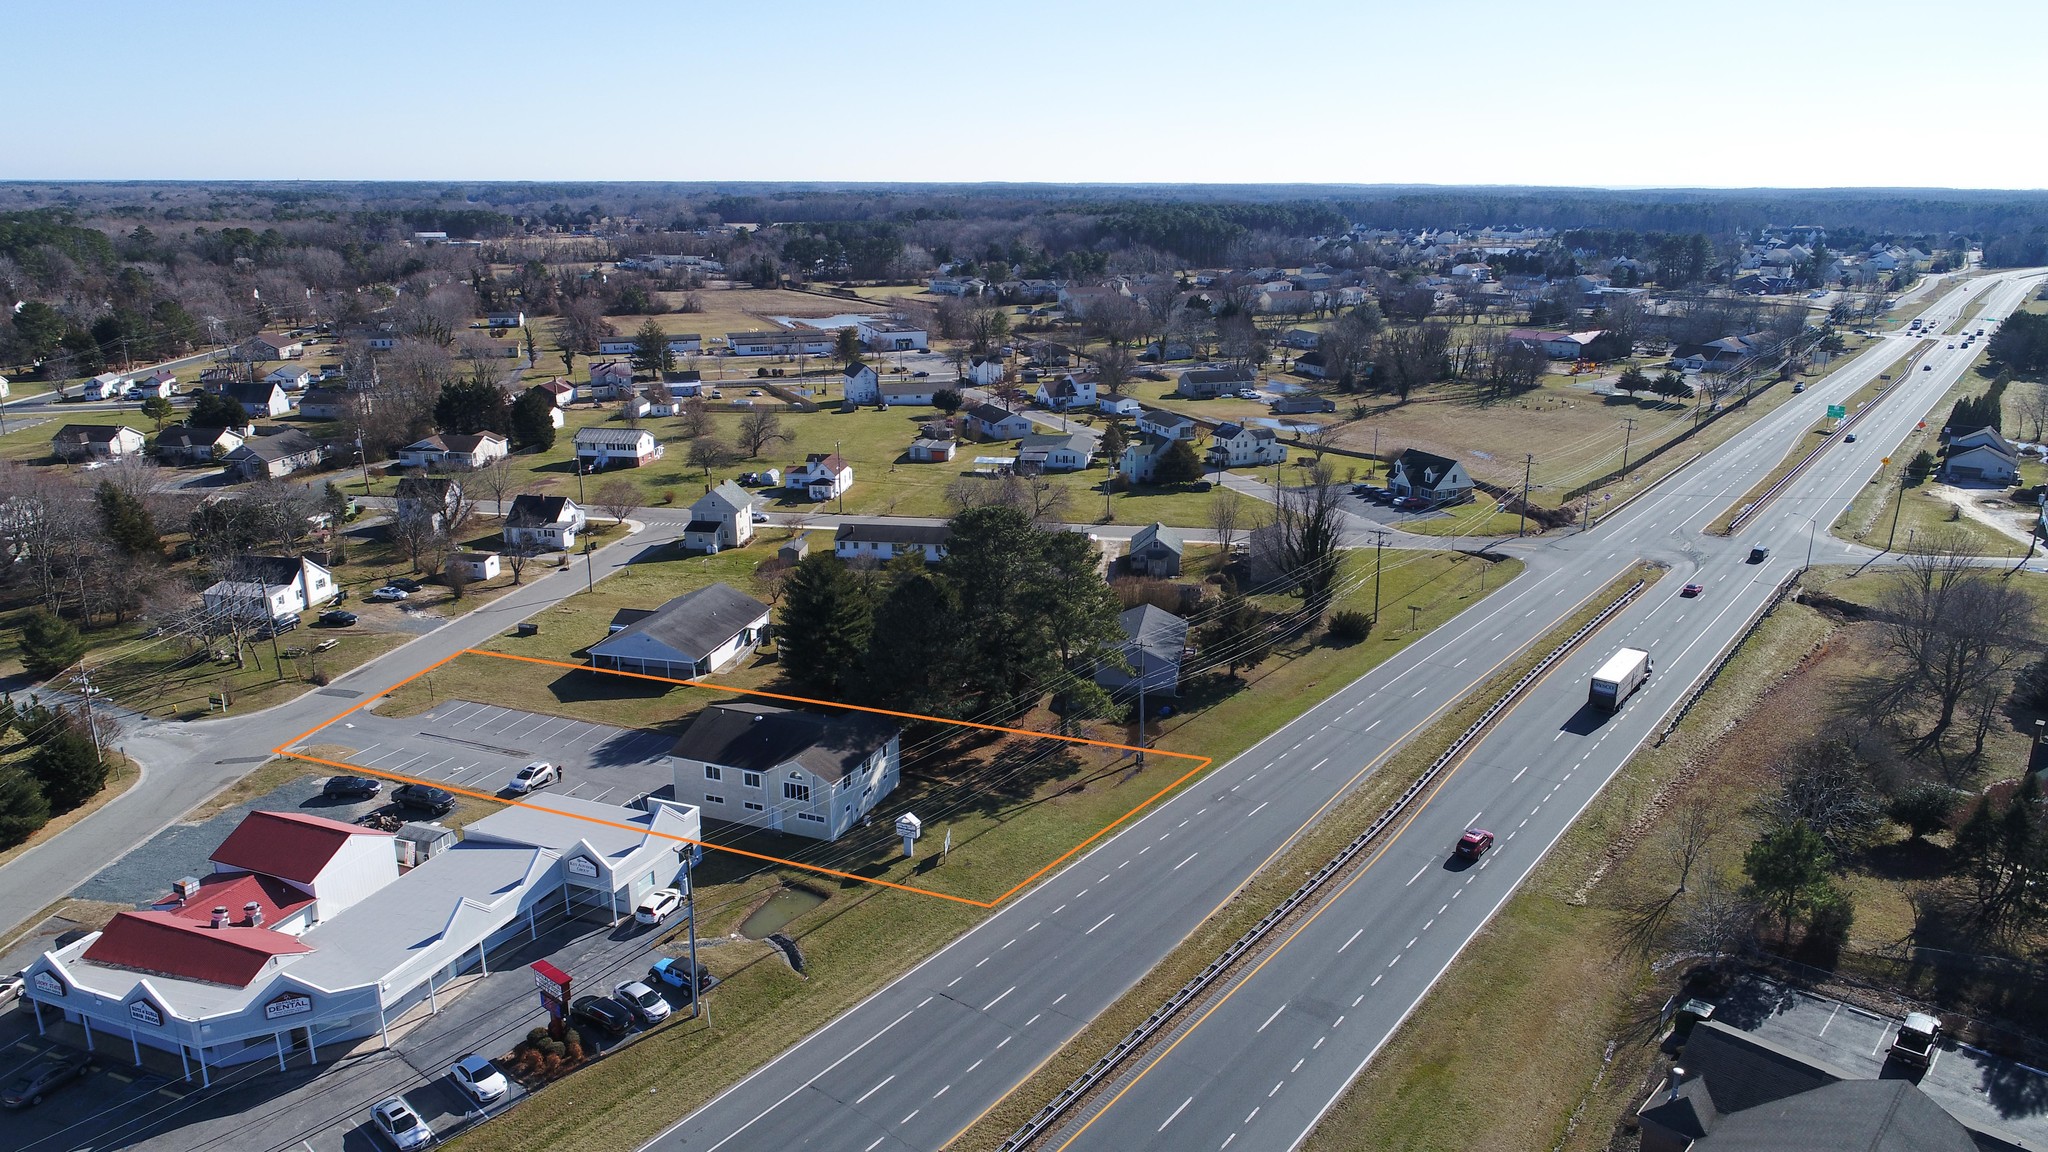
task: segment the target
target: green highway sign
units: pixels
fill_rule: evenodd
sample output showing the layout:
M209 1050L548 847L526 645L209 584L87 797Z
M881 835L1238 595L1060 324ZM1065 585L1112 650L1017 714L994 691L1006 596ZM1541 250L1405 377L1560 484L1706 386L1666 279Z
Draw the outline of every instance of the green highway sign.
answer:
M1826 409L1826 417L1832 419L1839 419L1846 417L1846 408L1842 405L1828 405Z

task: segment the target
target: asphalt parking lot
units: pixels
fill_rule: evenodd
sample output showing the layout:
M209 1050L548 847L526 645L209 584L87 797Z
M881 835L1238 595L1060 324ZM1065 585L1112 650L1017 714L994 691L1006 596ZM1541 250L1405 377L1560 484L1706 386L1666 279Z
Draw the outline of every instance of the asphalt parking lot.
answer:
M521 766L544 759L563 769L564 782L543 791L629 807L640 798L672 789L674 772L661 761L674 739L669 734L610 726L466 701L448 701L421 715L387 718L365 710L353 713L315 735L309 743L342 745L355 750L346 760L361 767L477 792L501 793Z

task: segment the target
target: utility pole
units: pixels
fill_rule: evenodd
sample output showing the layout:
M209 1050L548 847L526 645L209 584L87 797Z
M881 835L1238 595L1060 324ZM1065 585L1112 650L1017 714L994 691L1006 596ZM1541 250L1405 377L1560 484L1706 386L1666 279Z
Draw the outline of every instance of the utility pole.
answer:
M81 661L77 675L72 676L72 684L80 686L91 740L97 757L103 757L104 753L97 724L96 712L94 706L96 690L92 685L87 667Z
M1387 534L1384 529L1375 529L1374 609L1372 618L1373 624L1377 626L1381 602L1381 591L1382 551Z
M1625 434L1621 473L1621 478L1625 483L1629 468L1629 450L1632 439L1632 432L1637 419L1630 417L1625 419Z
M1895 502L1894 517L1888 537L1885 551L1890 552L1896 533L1905 495L1906 483L1906 472L1902 468L1898 496Z
M1525 478L1523 487L1517 537L1520 538L1525 534L1531 473L1533 466L1533 455L1525 454Z
M1137 768L1142 768L1145 762L1146 728L1146 704L1144 650L1141 644L1136 646L1138 686L1138 704L1137 713L1138 729L1137 749L1134 763Z
M837 492L837 505L839 514L844 516L844 502L843 498L844 486L840 483L836 471L832 478L832 483ZM834 456L835 460L840 459L841 442L835 439L835 447Z

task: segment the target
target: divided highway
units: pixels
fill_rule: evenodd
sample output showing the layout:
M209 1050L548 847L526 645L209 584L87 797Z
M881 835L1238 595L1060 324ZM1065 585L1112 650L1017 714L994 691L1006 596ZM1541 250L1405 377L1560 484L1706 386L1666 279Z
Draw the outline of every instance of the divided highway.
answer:
M1665 561L1675 569L1536 689L1484 740L1434 798L1322 912L1173 1047L1130 1069L1136 1080L1097 1117L1080 1117L1052 1147L1281 1147L1296 1143L1526 873L1812 546L1816 563L1863 559L1870 551L1830 540L1823 531L1885 454L1968 365L1969 354L1939 350L1858 426L1859 444L1833 447L1735 541L1702 536L1699 530L1779 464L1825 409L1905 362L1917 342L1888 337L1589 533L1515 547L1530 561L1527 574L1149 813L657 1138L649 1146L667 1151L807 1147L869 1151L942 1148L1143 975L1236 888L1396 746L1641 557ZM1583 713L1584 677L1614 646L1633 642L1653 652L1657 674L1620 715L1603 719ZM1950 323L1983 292L1995 293L1988 315L2002 315L2024 298L2024 278L2010 274L1947 293L1928 315ZM1475 815L1502 839L1481 866L1457 872L1443 866L1452 840ZM1774 547L1767 564L1742 563L1752 543ZM1677 596L1694 579L1707 587L1698 600Z

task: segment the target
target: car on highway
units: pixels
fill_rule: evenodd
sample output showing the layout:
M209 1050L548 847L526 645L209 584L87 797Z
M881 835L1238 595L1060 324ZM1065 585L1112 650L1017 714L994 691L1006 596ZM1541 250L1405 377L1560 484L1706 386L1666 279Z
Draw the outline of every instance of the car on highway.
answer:
M392 1096L376 1104L372 1110L372 1126L387 1140L401 1152L422 1148L432 1143L435 1135L422 1117L400 1096Z
M929 377L930 373L925 370L917 370L912 373L913 378L917 378L921 379Z
M391 799L401 807L421 809L436 815L445 815L455 808L455 796L448 791L428 785L409 783L392 790Z
M650 982L681 991L687 996L691 994L691 961L686 957L664 957L656 959L649 969L648 977ZM701 963L695 966L695 982L697 991L708 991L719 982Z
M1454 849L1454 853L1459 859L1478 860L1494 843L1494 834L1485 829L1474 827L1466 830L1459 839Z
M324 797L332 799L349 799L356 800L374 798L382 792L383 782L374 778L351 775L338 775L330 778L323 787L322 793Z
M1751 548L1748 557L1748 562L1755 564L1764 562L1769 558L1771 550L1768 545L1756 545Z
M1933 366L1932 364L1923 364L1922 371L1931 371Z
M463 1057L451 1066L448 1072L456 1084L479 1103L488 1103L503 1097L509 1091L509 1082L502 1072L489 1060L473 1053Z
M369 598L376 601L393 602L406 600L410 594L405 590L392 585L387 585L378 588L369 594Z
M1855 443L1857 440L1857 435L1854 433L1850 433L1845 438L1845 443Z
M1953 342L1946 344L1946 348L1949 350L1953 350L1956 346Z
M522 767L508 784L508 788L512 793L523 794L560 782L561 776L560 770L549 761L535 760Z
M649 893L637 906L634 915L636 922L645 925L658 925L680 908L683 896L676 888L662 888Z
M1703 585L1696 583L1687 583L1681 590L1681 596L1689 598L1697 597L1702 594L1704 590Z
M763 390L757 388L755 389L750 389L748 395L757 397L764 395Z
M352 612L338 609L324 612L319 615L316 620L316 625L323 627L350 627L358 623L358 616Z
M633 1030L633 1015L609 996L578 996L575 1003L569 1006L569 1015L600 1031L613 1036L622 1036Z
M634 980L620 983L614 988L614 998L626 1007L636 1021L644 1027L650 1027L668 1018L672 1010L668 1001L642 981Z
M52 1051L30 1065L0 1090L0 1107L18 1109L39 1104L49 1094L69 1083L87 1075L91 1068L89 1054L75 1051Z

